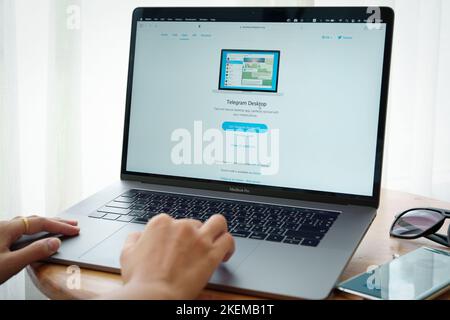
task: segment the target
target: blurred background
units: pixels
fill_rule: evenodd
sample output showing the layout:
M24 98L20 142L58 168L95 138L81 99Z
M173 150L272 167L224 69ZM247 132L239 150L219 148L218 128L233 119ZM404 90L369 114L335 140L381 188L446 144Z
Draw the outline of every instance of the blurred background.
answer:
M396 19L384 168L383 187L435 198L450 202L450 0L374 0L370 1L302 0L293 1L269 0L146 1L140 0L0 0L0 221L19 215L39 214L50 216L119 179L131 19L131 11L138 6L312 6L385 5L396 9ZM0 288L0 299L28 297L23 272Z

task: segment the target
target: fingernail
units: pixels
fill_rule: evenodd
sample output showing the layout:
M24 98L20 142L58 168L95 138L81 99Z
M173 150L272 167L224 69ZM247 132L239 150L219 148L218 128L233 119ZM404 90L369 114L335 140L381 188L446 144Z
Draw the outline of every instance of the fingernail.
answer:
M51 238L47 240L48 251L49 250L51 252L55 252L59 249L61 241L59 239L55 238Z

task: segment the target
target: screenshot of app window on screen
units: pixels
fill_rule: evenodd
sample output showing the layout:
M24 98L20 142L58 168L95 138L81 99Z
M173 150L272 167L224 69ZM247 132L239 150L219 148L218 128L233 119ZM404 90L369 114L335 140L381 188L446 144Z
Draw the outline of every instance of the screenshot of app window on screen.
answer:
M137 26L127 165L128 171L304 189L363 195L372 195L385 33L384 25L373 31L363 23L296 23L186 22L140 21Z

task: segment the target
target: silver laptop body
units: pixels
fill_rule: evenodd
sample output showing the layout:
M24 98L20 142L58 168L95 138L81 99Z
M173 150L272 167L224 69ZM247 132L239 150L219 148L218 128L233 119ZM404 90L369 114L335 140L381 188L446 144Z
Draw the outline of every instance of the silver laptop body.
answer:
M60 263L120 273L119 257L125 238L130 232L143 230L145 224L133 221L139 217L129 215L134 211L144 212L148 205L143 202L127 202L126 196L143 193L223 202L258 206L281 212L270 224L263 218L258 218L270 228L251 226L242 236L235 236L236 252L230 261L220 265L208 283L211 288L275 298L324 299L329 295L376 215L379 200L393 23L393 11L387 8L372 10L365 8L138 8L133 13L121 180L61 213L60 217L79 220L81 235L63 240L61 249L49 260ZM194 141L199 120L205 131L210 128L244 142L233 140L227 146L237 154L255 146L250 137L275 136L271 129L279 129L278 138L278 159L268 164L249 160L229 162L223 157L211 164L195 158L195 145L191 151L191 164L185 151L179 152L182 133L190 132ZM325 217L335 217L322 236L309 240L310 230L321 232L322 221L311 223L311 217ZM264 239L273 230L282 233L283 226L297 229L288 233L299 237L272 236L275 241ZM301 213L294 226L283 214L294 209ZM303 216L308 211L309 231ZM252 239L252 229L265 231L257 233ZM240 223L233 228L245 228Z

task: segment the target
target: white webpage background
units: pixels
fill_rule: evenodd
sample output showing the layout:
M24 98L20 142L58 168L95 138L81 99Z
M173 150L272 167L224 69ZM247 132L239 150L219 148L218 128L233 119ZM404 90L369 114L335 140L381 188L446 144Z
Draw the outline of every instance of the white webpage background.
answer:
M368 30L365 24L225 23L217 22L201 23L201 32L197 22L140 22L137 29L127 164L128 171L218 180L230 180L264 185L372 196L385 36L385 27L379 30ZM178 128L185 128L192 132L195 120L203 120L203 130L210 128L220 129L224 121L264 123L271 129L280 129L280 165L278 174L262 176L225 176L221 169L224 165L174 165L171 160L171 151L175 143L171 141L171 133ZM217 92L222 49L280 50L278 94L244 94L237 92ZM226 99L268 103L267 109L279 110L277 115L260 115L256 118L233 117L231 112L216 112L214 108L227 107ZM191 33L209 34L210 37L191 37ZM181 33L189 35L188 40L180 40ZM353 38L339 41L339 35ZM254 26L258 28L242 28L242 26Z

